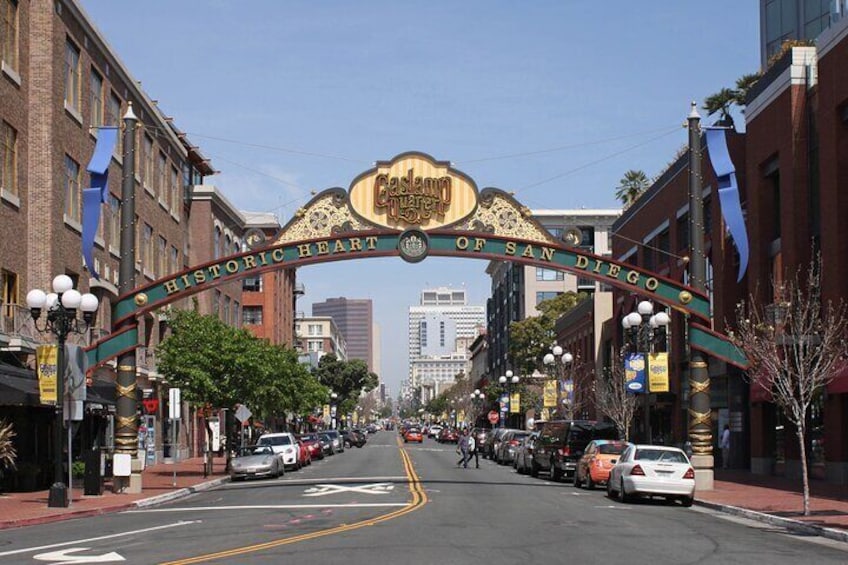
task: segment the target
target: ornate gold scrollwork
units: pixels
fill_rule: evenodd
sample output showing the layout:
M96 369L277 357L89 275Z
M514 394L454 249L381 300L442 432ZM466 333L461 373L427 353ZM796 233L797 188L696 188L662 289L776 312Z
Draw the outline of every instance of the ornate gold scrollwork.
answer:
M689 407L688 412L690 417L690 421L689 428L691 429L697 426L702 425L709 427L710 426L711 412L698 412L690 408Z
M123 396L131 398L135 398L136 383L134 382L129 385L124 386L116 383L116 387L118 396Z
M679 294L679 301L684 305L688 304L692 301L693 297L691 293L687 291L681 291Z
M136 420L136 416L118 416L117 419L118 428L130 427L130 428L135 426Z
M145 306L148 302L148 298L147 294L143 293L139 293L134 297L134 301L137 306Z
M698 381L690 379L688 382L690 390L690 394L707 393L710 388L710 381Z

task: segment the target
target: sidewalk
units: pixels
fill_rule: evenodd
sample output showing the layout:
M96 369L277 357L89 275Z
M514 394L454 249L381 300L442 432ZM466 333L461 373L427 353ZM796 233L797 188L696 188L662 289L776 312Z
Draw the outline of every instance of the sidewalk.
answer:
M816 535L848 543L848 487L810 479L810 516L803 516L803 498L801 481L769 476L755 475L745 471L723 470L717 469L715 473L714 491L696 492L696 504L790 529L808 535Z
M111 491L111 480L106 480L102 496L85 496L81 487L72 489L70 506L66 508L52 508L47 506L48 491L0 494L0 529L12 528L86 516L101 514L154 504L181 497L222 483L229 480L225 472L225 457L215 457L213 467L213 473L207 477L203 476L203 458L191 458L175 464L159 464L146 467L142 474L142 492L137 494L116 494Z

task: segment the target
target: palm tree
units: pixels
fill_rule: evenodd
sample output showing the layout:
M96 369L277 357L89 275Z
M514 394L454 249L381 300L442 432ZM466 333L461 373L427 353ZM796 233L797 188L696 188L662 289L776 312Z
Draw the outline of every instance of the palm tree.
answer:
M615 197L626 207L632 204L639 196L643 192L650 186L650 181L645 173L640 170L630 170L625 173L623 178L619 180L619 185L616 189Z
M720 118L716 124L723 125L733 127L734 123L730 111L731 106L736 103L737 91L727 88L722 88L720 91L707 97L704 102L703 108L710 115L720 112Z
M746 99L748 92L755 83L761 78L762 74L758 72L744 75L736 80L736 87L734 101L736 105L741 107L746 105Z
M13 441L15 434L12 424L0 419L0 473L5 468L15 468L16 452Z

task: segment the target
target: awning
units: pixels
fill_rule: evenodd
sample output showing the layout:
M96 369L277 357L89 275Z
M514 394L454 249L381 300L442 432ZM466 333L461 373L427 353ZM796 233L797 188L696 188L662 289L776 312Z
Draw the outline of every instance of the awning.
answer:
M40 395L37 381L34 371L0 362L0 406L40 406Z

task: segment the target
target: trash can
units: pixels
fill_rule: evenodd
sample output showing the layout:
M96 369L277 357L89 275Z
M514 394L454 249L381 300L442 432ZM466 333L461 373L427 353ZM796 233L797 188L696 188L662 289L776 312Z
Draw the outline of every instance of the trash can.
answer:
M84 477L84 494L87 495L103 495L102 458L100 449L90 449L85 452L84 459L85 468Z

